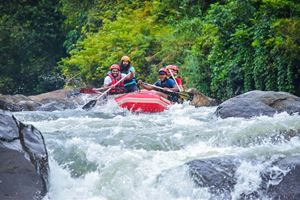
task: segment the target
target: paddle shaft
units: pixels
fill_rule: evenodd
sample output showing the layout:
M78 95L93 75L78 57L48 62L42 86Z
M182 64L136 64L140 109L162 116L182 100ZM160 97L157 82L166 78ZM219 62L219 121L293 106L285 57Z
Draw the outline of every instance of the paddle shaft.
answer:
M109 92L110 90L124 80L125 80L125 79L128 75L132 73L133 72L126 74L127 75L122 78L117 82L113 85L113 87L111 87L104 92L99 96L95 99L98 100L103 96Z
M88 110L95 106L97 101L98 100L110 91L110 90L121 82L124 81L124 80L128 75L132 73L132 72L128 74L122 78L111 87L101 94L101 95L94 99L90 101L82 107L82 109L87 110Z
M182 89L178 84L171 69L168 69L170 73L178 88L181 93L182 91Z
M171 96L175 96L180 97L186 100L192 100L194 95L190 93L186 92L182 91L184 92L178 92L166 90L167 89L158 86L147 83L145 83L143 84L151 86L166 94Z
M143 83L146 85L148 85L160 90L160 91L164 92L169 95L178 95L178 92L170 91L164 88L154 85L147 83Z

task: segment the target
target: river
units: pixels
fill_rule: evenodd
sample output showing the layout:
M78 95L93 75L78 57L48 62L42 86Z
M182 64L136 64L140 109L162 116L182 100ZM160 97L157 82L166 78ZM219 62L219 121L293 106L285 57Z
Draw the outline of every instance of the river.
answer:
M283 113L270 117L262 116L250 119L234 118L221 119L214 116L216 107L207 107L195 108L186 104L173 106L168 110L162 113L152 114L134 114L120 108L112 101L105 105L99 106L88 112L81 109L49 112L18 112L14 115L20 120L28 124L32 124L43 133L48 151L50 165L49 192L43 200L179 200L210 199L211 195L207 188L198 188L188 174L188 170L184 163L197 159L227 156L242 157L252 157L257 160L261 160L261 164L242 163L235 175L238 181L231 194L233 199L239 199L241 194L255 191L261 180L259 173L263 168L267 159L284 155L299 155L300 149L300 138L295 136L288 140L280 133L291 130L300 130L300 116Z

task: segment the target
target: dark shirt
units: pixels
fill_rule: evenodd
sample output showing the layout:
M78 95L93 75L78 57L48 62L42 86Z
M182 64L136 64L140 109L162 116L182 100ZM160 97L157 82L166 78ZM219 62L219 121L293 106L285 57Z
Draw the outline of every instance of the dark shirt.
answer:
M170 79L171 78L167 78L163 80L164 81L159 80L154 83L154 85L159 86L157 87L168 88L172 88L176 85L175 84L174 80Z

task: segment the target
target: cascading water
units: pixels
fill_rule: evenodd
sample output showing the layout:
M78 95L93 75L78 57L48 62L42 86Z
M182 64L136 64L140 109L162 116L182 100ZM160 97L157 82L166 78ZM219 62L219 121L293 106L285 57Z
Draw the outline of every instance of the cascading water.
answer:
M300 140L298 136L289 134L290 130L300 130L300 116L283 113L270 117L263 116L250 119L234 118L221 119L214 116L215 107L209 107L195 108L186 104L182 105L175 105L165 112L156 114L134 114L119 108L112 102L105 105L99 106L88 112L80 109L50 112L20 112L14 114L18 119L26 123L32 124L43 133L48 150L50 162L49 192L44 200L150 200L175 200L214 199L208 188L198 187L189 175L188 168L185 163L197 159L231 156L238 158L252 158L259 161L255 163L245 161L241 163L234 175L237 181L230 195L233 199L240 199L242 194L247 194L255 191L262 180L259 174L272 159L284 155L300 155ZM279 183L281 175L288 172L280 169L274 169L277 173Z

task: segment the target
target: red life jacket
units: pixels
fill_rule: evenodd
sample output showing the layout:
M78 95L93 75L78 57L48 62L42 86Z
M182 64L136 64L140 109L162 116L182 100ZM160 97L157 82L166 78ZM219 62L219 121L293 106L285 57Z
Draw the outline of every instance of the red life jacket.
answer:
M109 91L109 94L118 94L125 93L124 85L124 81L122 81L113 88ZM122 76L120 72L119 75L117 77L113 77L112 74L108 74L108 75L111 79L112 80L111 85L113 85L117 83L118 81L122 79Z
M174 79L176 80L173 79L173 77L170 77L171 80L172 78L175 82L176 81L179 86L182 87L182 80L180 76L178 76Z
M175 79L178 84L178 85L182 87L182 80L180 76L176 77Z

